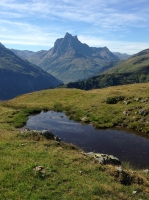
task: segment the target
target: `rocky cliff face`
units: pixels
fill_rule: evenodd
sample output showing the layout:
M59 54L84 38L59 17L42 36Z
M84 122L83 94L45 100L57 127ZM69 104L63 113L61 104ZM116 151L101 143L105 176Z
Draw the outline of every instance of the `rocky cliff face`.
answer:
M90 47L86 44L81 43L78 39L77 36L72 36L71 34L67 33L66 33L65 37L60 39L57 39L55 43L53 48L50 50L49 51L48 55L55 56L62 56L66 54L69 55L73 55L81 57L93 57L99 58L105 60L118 60L118 59L112 52L111 53L107 47L99 48L94 47Z

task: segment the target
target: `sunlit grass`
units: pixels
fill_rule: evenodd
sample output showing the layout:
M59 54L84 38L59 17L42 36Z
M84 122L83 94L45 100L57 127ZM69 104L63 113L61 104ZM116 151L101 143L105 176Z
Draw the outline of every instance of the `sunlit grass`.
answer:
M85 116L89 118L89 121L97 127L103 128L125 124L127 128L131 126L135 129L137 125L139 130L148 132L148 126L146 122L140 122L137 118L144 118L147 122L148 118L148 114L142 117L139 113L140 108L136 108L135 110L131 110L134 106L149 109L148 102L135 101L134 99L139 98L144 99L149 97L148 92L149 84L137 84L132 85L113 87L104 89L88 91L84 91L73 89L56 89L40 91L18 97L10 101L0 103L0 150L1 154L0 159L0 199L22 199L46 199L67 200L71 199L76 200L89 199L110 199L114 200L121 199L127 200L130 199L149 199L149 173L146 173L142 170L135 169L127 163L122 164L125 172L130 178L130 184L126 185L122 185L124 177L118 173L117 167L109 165L103 166L97 163L91 158L87 157L83 154L82 150L72 145L61 142L47 140L43 137L37 138L22 135L16 127L19 127L25 123L29 114L43 110L50 110L65 111L71 118L78 120ZM115 104L108 104L106 101L107 97L124 96L126 101L131 101L126 105L123 101L119 101ZM33 170L37 166L43 166L44 172ZM123 115L123 111L131 112L128 116ZM133 119L134 115L138 122ZM132 193L137 190L136 194Z
M149 97L148 92L149 84L147 83L145 84L137 84L122 86L111 87L107 88L88 91L84 91L75 89L56 89L40 91L24 95L21 96L5 103L7 107L8 106L12 106L16 109L25 108L29 108L41 110L50 110L63 111L69 116L77 121L84 117L88 117L88 121L94 124L95 127L99 128L103 128L119 126L147 133L149 132ZM21 115L21 113L24 115L24 121L22 115L21 119L23 120L19 125L19 121L17 126L21 126L30 112L26 111L26 118L24 111L20 110L22 112L15 115L13 119L16 122L14 118ZM146 110L146 115L140 114L141 110ZM139 98L139 101L135 100ZM143 100L148 99L145 101Z

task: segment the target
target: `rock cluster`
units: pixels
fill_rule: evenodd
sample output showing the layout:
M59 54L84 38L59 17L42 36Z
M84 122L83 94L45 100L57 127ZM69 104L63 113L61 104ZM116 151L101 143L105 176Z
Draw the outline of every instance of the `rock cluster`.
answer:
M101 164L106 164L117 165L121 165L121 162L118 158L113 156L114 155L103 154L90 152L89 153L85 153L85 155L92 157Z
M54 135L50 130L40 130L42 131L35 130L31 130L27 128L24 129L20 132L23 134L39 135L40 135L46 138L47 139L59 141L61 141L59 137Z

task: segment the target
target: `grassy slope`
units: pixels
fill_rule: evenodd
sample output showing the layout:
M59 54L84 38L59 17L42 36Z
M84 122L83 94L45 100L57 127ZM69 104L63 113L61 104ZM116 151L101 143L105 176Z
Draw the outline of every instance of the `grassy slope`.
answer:
M52 62L50 58L48 63L46 59L45 62L39 65L40 67L49 73L61 80L65 83L77 81L82 79L86 79L100 73L101 72L113 66L115 62L105 61L105 60L92 57L79 56L68 54L69 55L64 55L59 57L53 61Z
M118 73L133 72L138 70L140 71L146 69L144 70L148 69L149 65L149 49L145 49L147 50L144 50L138 53L126 60L116 66L112 68L107 71L109 73Z
M0 148L1 152L0 163L0 199L57 199L75 199L79 200L86 199L149 199L149 174L139 170L133 171L128 166L124 166L125 171L133 178L133 184L125 186L121 182L123 178L119 175L116 167L108 166L102 166L91 159L93 158L88 158L82 154L80 149L72 145L68 145L62 142L60 144L54 141L49 141L43 138L23 137L15 127L15 126L19 126L27 119L27 115L37 109L46 109L65 110L70 115L76 119L84 116L88 116L90 120L94 121L96 125L110 126L113 122L114 118L116 120L124 117L122 112L129 109L133 106L142 106L148 109L148 102L144 103L133 101L132 99L140 97L144 98L148 97L147 91L148 91L149 84L137 84L118 87L113 87L100 90L84 91L73 89L55 89L36 92L18 97L10 101L0 103ZM119 96L121 95L130 98L131 103L126 105L121 102L114 104L109 104L105 103L105 98L112 96ZM44 173L34 172L34 167L39 165L44 167L45 171ZM127 118L132 119L134 114L131 113ZM142 123L142 128L146 130L146 126ZM133 191L137 191L137 194L133 194ZM106 124L102 119L107 120Z
M144 83L149 82L149 49L146 49L132 56L128 59L127 60L118 62L118 64L115 63L115 66L103 71L103 74L100 74L97 76L92 77L83 81L76 82L72 82L72 81L66 85L65 85L61 87L75 88L87 90L98 88L102 88L110 86L123 85L137 83Z

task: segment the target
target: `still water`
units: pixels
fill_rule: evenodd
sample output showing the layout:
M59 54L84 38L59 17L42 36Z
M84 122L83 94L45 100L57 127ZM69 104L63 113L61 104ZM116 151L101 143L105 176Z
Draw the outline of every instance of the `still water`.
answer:
M131 164L140 168L149 168L149 139L140 136L133 133L128 132L120 130L116 130L108 129L105 130L101 129L96 129L90 124L82 124L69 119L64 113L58 112L49 111L47 112L42 112L39 114L32 116L30 116L27 122L25 127L32 129L41 130L51 130L51 132L59 137L64 141L68 143L72 143L76 145L85 151L88 152L92 151L102 153L111 154L117 157L122 161L127 161L131 163Z

